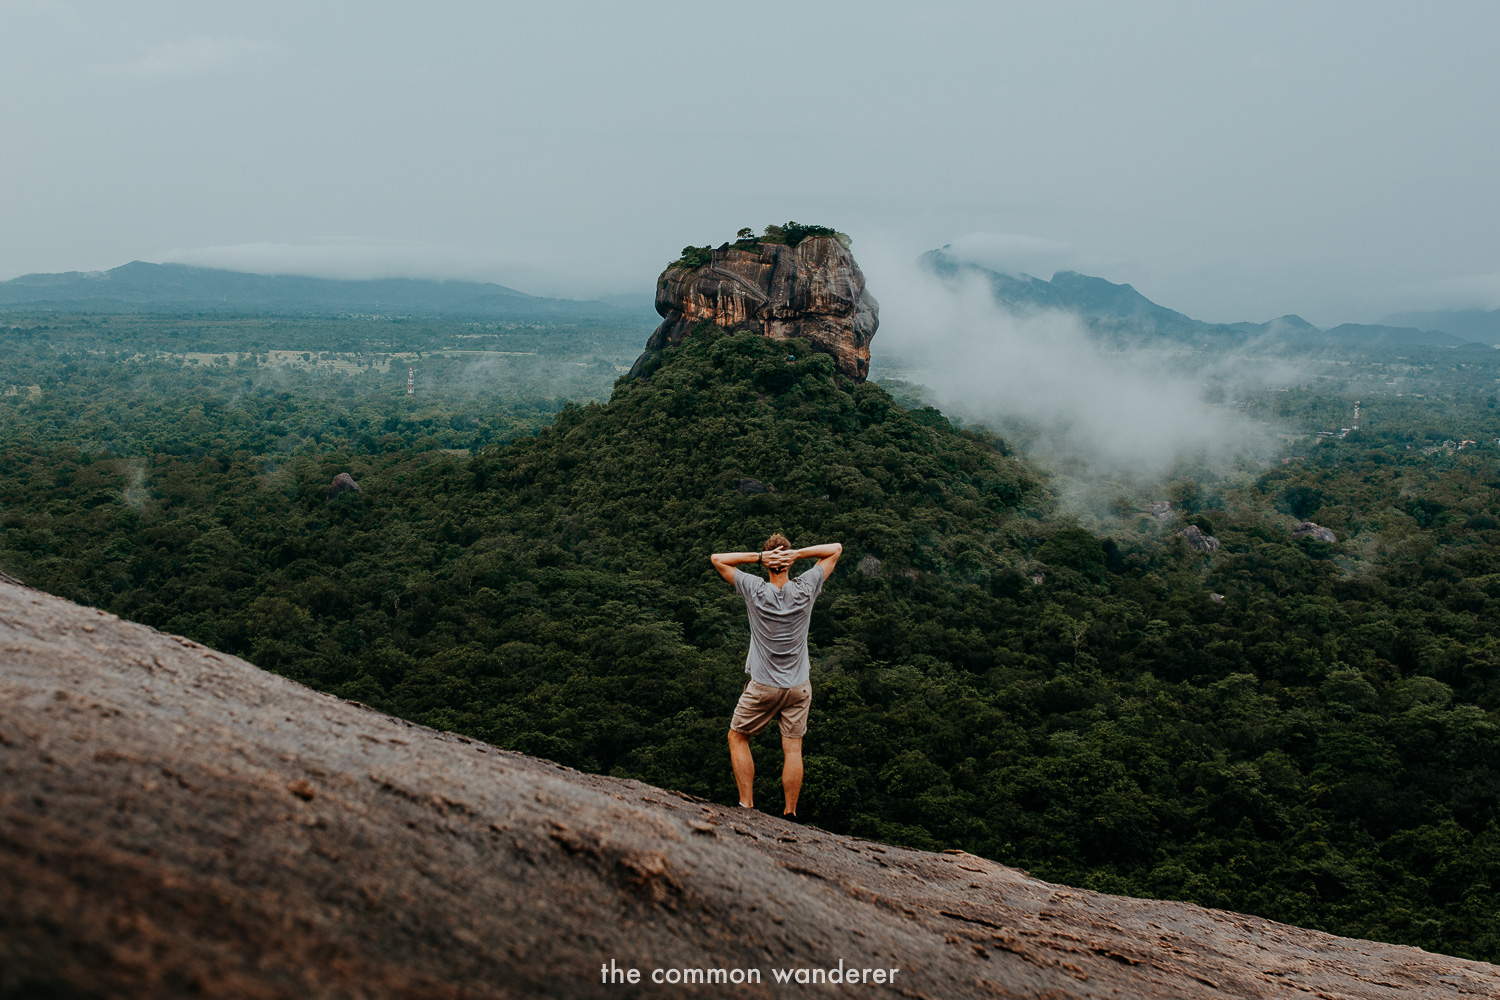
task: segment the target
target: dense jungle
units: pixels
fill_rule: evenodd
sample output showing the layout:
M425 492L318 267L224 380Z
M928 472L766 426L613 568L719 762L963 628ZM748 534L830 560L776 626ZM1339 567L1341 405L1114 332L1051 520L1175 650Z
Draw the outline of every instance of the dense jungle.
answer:
M0 570L40 588L207 644L304 683L406 718L575 766L732 802L723 730L743 680L744 606L710 569L708 552L752 548L778 530L798 544L842 540L846 552L812 619L814 710L806 746L805 820L830 830L926 848L961 848L1057 881L1109 892L1182 900L1473 958L1500 961L1500 544L1500 365L1487 354L1435 350L1299 360L1310 374L1289 386L1235 392L1245 416L1286 432L1283 452L1254 468L1183 468L1083 522L1058 501L1061 484L992 430L955 423L902 383L851 383L804 345L703 331L657 359L645 379L619 379L644 340L638 328L413 320L8 315L0 325L8 366L0 397ZM780 751L772 734L755 744L765 801L773 801ZM1336 432L1357 395L1371 414L1357 431ZM1333 530L1333 544L1290 532L1305 519ZM1221 543L1204 553L1180 534L1190 524ZM331 478L346 471L361 489L329 497ZM1142 512L1162 497L1174 502L1175 520Z

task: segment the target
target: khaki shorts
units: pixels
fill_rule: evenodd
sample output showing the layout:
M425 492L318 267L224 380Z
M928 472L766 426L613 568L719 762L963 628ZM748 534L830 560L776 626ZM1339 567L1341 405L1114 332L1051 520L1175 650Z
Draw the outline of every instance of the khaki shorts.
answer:
M764 685L750 679L735 708L730 726L732 730L751 737L760 733L773 719L779 717L780 734L786 738L802 738L806 733L811 704L811 682L792 688L781 688Z

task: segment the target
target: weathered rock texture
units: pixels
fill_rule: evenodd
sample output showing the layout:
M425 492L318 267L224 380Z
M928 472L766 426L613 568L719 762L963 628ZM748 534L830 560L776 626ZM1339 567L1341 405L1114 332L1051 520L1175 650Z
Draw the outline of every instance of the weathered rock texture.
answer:
M726 245L712 252L710 263L696 269L668 268L657 278L656 309L663 318L631 372L640 375L646 361L665 347L677 344L704 320L734 332L753 331L773 339L804 338L833 357L838 371L862 382L868 375L871 341L878 326L878 303L866 290L864 276L847 248L832 237L809 237L793 248L773 243L758 243L759 253Z
M343 472L336 475L333 479L326 497L331 500L343 493L353 491L360 491L360 487L348 472Z
M1205 534L1197 525L1190 525L1179 533L1193 549L1204 552L1217 551L1220 547L1220 541L1217 537Z
M1336 543L1337 539L1335 533L1330 529L1309 521L1298 522L1292 531L1292 537L1297 538L1310 537L1318 541L1329 543Z
M849 996L1218 998L1222 997L1465 998L1500 996L1500 968L1401 947L1344 939L1221 911L1065 889L965 853L931 854L874 844L620 780L596 777L400 721L277 678L233 657L14 585L0 583L0 997L462 998L794 995L773 983L773 967L900 968L894 987L865 984ZM651 985L653 968L760 969L761 986ZM640 986L600 984L601 963L644 970Z

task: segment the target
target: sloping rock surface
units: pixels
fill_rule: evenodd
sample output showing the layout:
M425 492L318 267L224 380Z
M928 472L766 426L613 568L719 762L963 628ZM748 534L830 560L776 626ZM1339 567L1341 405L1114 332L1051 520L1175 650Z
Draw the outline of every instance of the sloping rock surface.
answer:
M1500 968L1405 948L1329 936L1232 913L1069 890L964 853L928 854L842 837L626 781L588 775L411 724L314 692L229 656L10 583L0 589L0 996L287 998L391 998L802 995L774 982L773 968L900 969L892 985L865 980L852 995L924 997L1212 997L1470 998L1500 996ZM652 985L655 969L758 970L760 985ZM601 964L642 971L639 986L601 984Z
M758 243L758 253L726 244L712 252L710 262L700 268L667 268L657 279L656 310L663 318L632 370L632 376L642 373L645 363L661 349L679 344L700 322L708 321L733 332L752 331L773 339L803 338L833 357L838 371L862 382L868 375L871 341L878 326L878 303L866 290L864 276L847 248L833 237L809 237L794 248L774 243Z

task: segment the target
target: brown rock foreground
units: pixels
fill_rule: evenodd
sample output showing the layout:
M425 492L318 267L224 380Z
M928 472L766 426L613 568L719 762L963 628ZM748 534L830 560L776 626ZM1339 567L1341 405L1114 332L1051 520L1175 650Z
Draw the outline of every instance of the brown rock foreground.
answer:
M1069 890L966 854L931 854L883 846L701 802L634 782L596 777L399 721L267 674L238 659L27 589L0 582L0 996L85 997L422 998L803 995L966 997L1500 997L1500 968L1405 948L1334 937L1232 913ZM777 985L773 970L839 968L899 970L893 983L834 986ZM652 985L653 970L757 970L761 983ZM601 984L601 963L642 971L639 986Z

